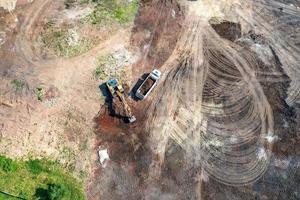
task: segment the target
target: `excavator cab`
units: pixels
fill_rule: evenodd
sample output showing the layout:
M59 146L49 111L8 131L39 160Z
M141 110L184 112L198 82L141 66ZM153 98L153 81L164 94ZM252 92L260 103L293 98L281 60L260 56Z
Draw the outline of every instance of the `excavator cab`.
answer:
M106 85L111 95L114 96L114 95L116 91L115 89L117 88L118 84L118 83L117 79L112 79L108 81L107 80Z
M113 99L116 95L119 98L122 103L126 114L126 118L127 118L129 123L132 123L137 120L136 119L134 115L133 115L129 106L125 98L125 93L124 89L121 84L119 84L117 79L112 79L108 81L107 80L106 85Z

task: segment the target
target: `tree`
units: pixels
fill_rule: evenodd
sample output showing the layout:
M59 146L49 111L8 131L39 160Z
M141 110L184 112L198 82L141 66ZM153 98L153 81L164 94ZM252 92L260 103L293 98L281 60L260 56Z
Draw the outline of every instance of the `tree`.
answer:
M66 191L66 187L63 185L54 184L50 184L48 185L48 189L49 199L52 200L61 200L63 197Z
M34 195L36 199L41 200L62 200L67 194L67 188L62 184L48 184L48 188L47 189L43 188L37 188L35 195Z

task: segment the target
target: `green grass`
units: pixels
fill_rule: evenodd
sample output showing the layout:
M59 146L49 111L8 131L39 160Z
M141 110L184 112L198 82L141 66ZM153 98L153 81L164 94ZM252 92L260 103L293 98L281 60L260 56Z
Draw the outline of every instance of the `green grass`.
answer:
M97 26L107 26L116 23L122 25L126 25L133 21L137 12L139 5L139 0L132 0L130 3L129 0L65 0L65 5L67 9L78 3L83 4L91 3L95 4L93 11L87 16L86 16L81 20L82 24L86 23ZM43 30L40 34L39 40L43 45L46 49L50 49L56 56L63 57L73 57L84 53L88 51L95 46L95 41L88 37L81 36L76 42L72 42L72 32L69 26L63 27L56 27L54 21L50 21L46 23Z
M21 200L25 198L19 198L15 196L8 194L4 192L2 194L0 191L0 200L18 200L22 199Z
M72 199L81 200L85 199L82 188L82 184L76 179L68 172L64 171L62 167L58 163L50 161L44 159L40 160L18 161L13 160L0 155L0 200L9 199L13 200L18 199L17 197L25 199L56 200L70 200Z
M43 88L39 87L37 87L35 91L35 93L37 97L38 100L41 101L42 101L44 96L44 92Z
M137 0L133 0L130 2L127 0L94 0L96 1L93 1L97 3L94 9L84 20L94 25L106 25L115 22L120 23L118 24L123 25L133 21L137 12L139 5L139 1Z
M96 59L96 68L93 73L93 74L95 78L100 80L105 79L108 75L106 71L107 66L108 62L108 58L104 56L101 56Z
M16 91L21 91L23 88L25 84L23 84L25 83L19 80L15 79L11 81L11 83L13 87L15 90Z

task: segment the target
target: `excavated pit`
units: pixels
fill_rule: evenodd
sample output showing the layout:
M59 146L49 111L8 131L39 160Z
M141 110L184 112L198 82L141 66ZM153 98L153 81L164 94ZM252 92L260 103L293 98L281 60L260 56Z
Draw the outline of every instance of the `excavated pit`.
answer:
M172 31L162 31L152 36L146 30L152 30L161 25L158 2L152 0L152 4L146 2L140 10L132 36L133 44L140 47L143 57L133 68L133 74L141 74L152 69L150 66L163 66L164 78L156 89L159 93L154 92L145 102L130 102L136 114L143 113L141 118L137 117L137 127L126 125L130 130L121 129L125 135L130 132L142 136L143 139L137 155L133 150L131 156L137 160L130 160L131 163L140 163L129 173L139 180L139 186L136 190L144 189L143 197L179 199L208 199L224 199L224 193L228 197L249 199L262 198L272 196L274 184L273 173L283 173L278 171L278 159L296 155L296 142L298 141L295 121L296 115L294 108L288 106L285 102L290 81L283 68L277 55L268 44L267 39L252 31L243 33L242 24L226 21L219 23L211 23L209 27L196 28L202 26L201 22L188 21L194 26L184 25L178 25L177 33L180 37L166 37ZM202 103L201 112L193 115L203 115L207 123L201 125L200 131L205 130L199 141L204 147L200 151L195 148L193 142L185 139L185 132L191 131L190 126L196 121L189 115L198 109L183 110L190 107L189 101L198 101ZM193 71L197 73L201 72L202 68L188 69L198 62L195 55L202 51L204 56L204 66L208 66L208 71L204 71L205 81L197 80ZM184 87L191 87L186 81L196 79L195 83L203 83L203 87L193 88L189 91L185 91ZM296 198L297 194L284 193L276 193L283 198ZM195 41L199 41L204 37L202 50L195 50ZM291 182L298 182L296 175L287 168L284 173L291 174ZM267 52L272 52L267 60L258 50L260 48ZM271 144L266 137L285 138ZM267 128L275 132L277 136L263 135ZM281 186L288 184L288 180L275 178ZM251 71L255 72L255 80L247 80ZM163 42L167 39L173 41L171 51L166 51L170 46L170 42ZM236 131L241 131L237 137L229 137ZM172 9L181 10L174 1ZM238 56L238 63L232 59L232 55ZM197 30L203 30L202 36L198 35ZM286 147L289 142L293 142L292 146ZM294 186L286 191L296 190ZM225 142L225 147L217 146ZM228 135L224 138L221 131ZM165 5L170 5L170 1L166 1ZM255 161L262 158L267 161ZM279 134L288 131L284 136ZM166 8L164 14L170 11ZM156 25L154 16L158 19ZM147 127L141 131L140 127ZM197 154L204 154L199 158ZM180 44L187 45L181 48ZM166 125L160 125L165 121ZM183 118L186 114L188 119ZM137 196L128 195L132 198ZM147 11L142 9L148 7ZM144 164L143 159L147 160Z
M298 74L299 49L292 43L298 40L297 31L291 31L293 26L298 27L299 13L296 8L278 1L267 2L263 0L246 2L245 6L237 3L237 15L243 19L238 22L227 20L213 23L194 14L186 13L186 7L174 0L143 0L131 34L131 45L138 50L141 56L132 68L132 86L144 74L150 73L155 67L163 72L162 80L148 98L142 101L135 101L131 96L127 99L137 121L131 124L123 122L125 113L119 100L107 100L94 119L96 139L93 149L95 153L99 147L108 149L110 160L105 168L96 163L92 163L96 169L86 189L87 199L205 199L209 200L232 199L299 199L299 151L300 106L297 102L299 90L297 79ZM0 28L10 23L14 25L5 36L6 41L0 49L1 62L0 75L10 79L28 76L32 77L31 82L35 82L35 69L47 59L32 43L43 26L43 22L37 19L47 15L43 11L47 6L47 1L38 1L34 8L24 7L30 13L24 14L19 10L19 22L13 23L14 17L8 15L0 20ZM50 87L46 92L46 100L50 101L65 93ZM14 95L34 95L31 89L25 81L25 89ZM1 117L8 116L10 107L1 109ZM8 83L1 85L1 92L8 93ZM67 137L72 142L77 140L71 132ZM53 3L50 10L59 7L58 3ZM284 31L289 32L285 38L280 37ZM262 12L248 16L253 10ZM43 67L53 67L51 62ZM125 88L127 94L131 92L129 88ZM250 23L255 21L255 27ZM28 114L31 109L27 106ZM21 36L16 33L21 32Z

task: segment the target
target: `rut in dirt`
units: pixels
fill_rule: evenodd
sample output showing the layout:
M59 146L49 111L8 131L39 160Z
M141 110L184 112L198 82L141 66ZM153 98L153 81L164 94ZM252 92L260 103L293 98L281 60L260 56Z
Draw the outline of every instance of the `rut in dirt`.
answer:
M179 190L181 196L187 198L187 192L194 198L199 197L197 191L200 187L195 179L201 182L206 182L214 189L218 187L220 183L230 186L243 186L257 183L263 177L269 176L270 165L274 163L274 145L282 127L282 123L278 123L278 113L282 112L291 113L285 116L293 131L295 125L290 118L294 118L293 109L283 100L287 98L289 104L296 99L298 90L293 83L293 77L289 78L286 74L291 72L282 65L281 58L288 54L289 50L283 53L280 46L274 44L274 39L272 35L263 36L252 31L242 34L242 24L228 21L212 24L194 12L185 11L180 30L176 32L179 36L172 39L177 42L168 54L160 54L157 42L161 44L164 50L166 43L159 39L169 32L163 32L160 36L154 34L146 40L148 44L140 42L143 50L143 57L133 70L133 74L141 74L145 71L150 71L149 63L157 63L163 73L163 79L147 101L140 103L133 102L134 112L143 115L137 125L127 125L115 124L114 128L120 128L119 132L126 136L126 141L134 135L143 138L141 143L136 140L137 151L130 145L131 151L124 153L124 159L143 171L136 170L132 175L139 184L136 188L145 190L143 196L148 195L153 188L168 188L167 191L173 191L167 185L188 185ZM171 1L165 1L161 4L157 1L152 1L150 8L158 10L161 5L169 5ZM246 7L239 5L235 11L246 19L246 23L252 24L251 19L240 12ZM147 16L154 13L159 16L159 12L152 10L140 14L136 21L142 20L140 16ZM262 20L258 16L253 20L262 23L265 29L267 23L266 19ZM158 20L158 24L152 23L151 29L158 26L163 27L164 23ZM254 48L258 46L260 50L266 51L268 55L262 54ZM292 63L297 63L293 53L290 59ZM271 84L276 84L278 89L270 90ZM137 38L140 34L134 33L135 41L143 41ZM144 25L140 23L136 30L142 30ZM145 163L139 166L134 164L141 164L140 159L145 159ZM157 55L167 55L162 60ZM261 5L251 1L254 7ZM287 92L288 87L295 92ZM187 8L185 3L181 10ZM194 189L186 189L189 185ZM212 183L218 185L213 188ZM294 72L298 72L296 66ZM292 43L288 45L295 47ZM212 177L212 181L207 180Z

